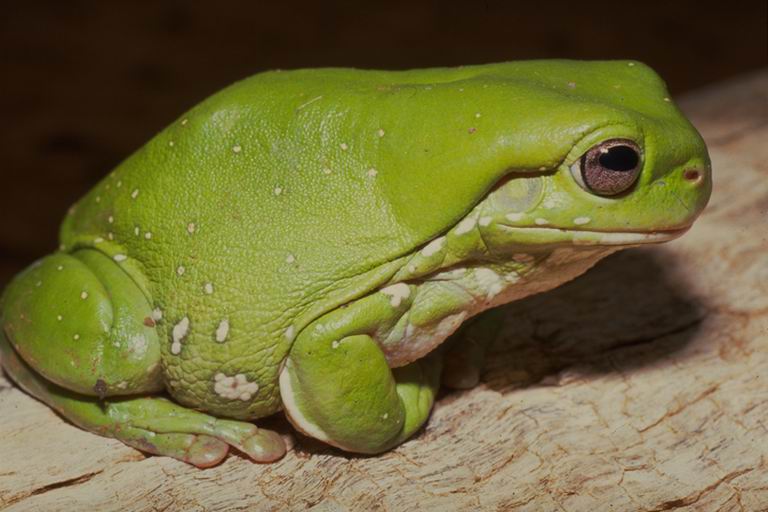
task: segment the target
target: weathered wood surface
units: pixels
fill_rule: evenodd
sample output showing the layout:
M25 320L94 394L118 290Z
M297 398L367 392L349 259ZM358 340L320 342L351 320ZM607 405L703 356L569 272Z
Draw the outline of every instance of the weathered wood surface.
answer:
M510 324L496 342L481 386L468 392L444 392L425 431L401 447L380 457L352 457L300 438L282 462L261 466L232 455L222 465L202 472L168 458L148 457L117 442L80 431L0 378L0 507L15 511L30 510L468 510L591 511L614 510L768 510L768 143L768 70L687 96L682 104L709 143L715 169L715 191L710 206L693 230L681 239L664 246L631 250L612 256L581 278L555 291L508 306ZM291 436L285 421L275 420L275 427Z

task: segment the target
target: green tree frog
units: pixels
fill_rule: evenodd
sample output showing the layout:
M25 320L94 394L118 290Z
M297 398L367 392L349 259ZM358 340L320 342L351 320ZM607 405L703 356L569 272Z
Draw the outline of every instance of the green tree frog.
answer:
M80 427L151 453L174 457L203 468L220 462L232 446L260 463L279 459L287 450L282 437L251 422L281 411L301 433L347 451L372 455L396 447L427 421L440 381L462 388L477 384L483 343L465 343L467 329L491 331L499 316L469 320L485 310L560 285L620 248L671 240L685 232L705 206L711 191L710 163L704 141L671 101L661 79L641 62L549 60L393 72L334 68L264 72L234 84L192 108L122 163L71 208L60 230L61 249L33 264L13 279L2 295L0 348L4 369L19 386Z

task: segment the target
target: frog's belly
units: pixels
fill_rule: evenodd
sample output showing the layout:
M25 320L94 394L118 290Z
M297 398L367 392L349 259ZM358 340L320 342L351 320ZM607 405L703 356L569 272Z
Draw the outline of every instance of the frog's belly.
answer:
M478 267L457 267L430 276L418 285L413 303L408 313L402 316L393 329L375 333L375 338L382 348L391 367L403 366L424 356L451 335L464 321L485 310L554 288L582 274L602 258L618 250L610 247L588 248L557 248L549 256L521 272L519 265L503 264Z

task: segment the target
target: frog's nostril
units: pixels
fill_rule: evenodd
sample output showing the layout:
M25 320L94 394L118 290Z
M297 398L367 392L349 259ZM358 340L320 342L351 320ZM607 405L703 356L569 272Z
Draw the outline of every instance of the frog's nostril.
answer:
M701 181L702 174L699 170L695 169L688 169L684 171L683 176L684 179L695 184Z

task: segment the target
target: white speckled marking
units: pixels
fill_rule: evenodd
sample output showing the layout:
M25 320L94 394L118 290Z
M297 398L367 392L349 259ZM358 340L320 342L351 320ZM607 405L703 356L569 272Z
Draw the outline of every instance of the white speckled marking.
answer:
M337 349L340 345L340 342L338 340L334 340L331 345L333 349Z
M183 126L187 124L189 119L185 118L181 120L180 124Z
M181 351L181 343L183 339L187 336L189 329L190 323L189 318L185 316L173 327L172 332L172 337L171 354L178 355Z
M107 234L107 238L111 241L114 240L114 234L112 232L108 232Z
M287 340L292 341L294 336L294 327L295 326L291 325L284 331L284 336Z
M80 295L80 297L82 300L86 300L87 299L89 295L87 291L82 291Z
M630 62L629 64L628 62L628 66L633 67L631 66L635 66L635 63L634 62Z
M137 188L132 191L131 196L132 199L136 199L138 197L139 193L139 189Z
M381 129L380 128L377 132L378 137L383 137L385 134L385 130Z
M671 99L669 97L665 97L664 100L666 102L671 102Z
M96 203L100 203L101 202L101 198L100 196L96 196L95 201Z
M126 260L127 258L128 257L124 254L117 254L113 256L114 261L118 262L122 262Z
M107 220L109 221L107 222L111 224L114 223L114 218L113 216L109 216Z
M214 290L214 287L212 283L208 282L209 283L205 283L203 289L206 295L207 294L209 295L213 294Z
M75 334L73 337L74 340L78 340L80 339L80 335L79 334Z
M283 191L283 189L279 186L278 186L274 188L273 192L275 196L279 196Z
M189 234L193 234L195 232L196 228L196 227L195 223L191 223L190 221L187 226L187 231Z
M98 237L94 239L93 242L95 244L103 243L104 241L104 239L100 237Z
M474 272L474 276L480 286L486 290L486 300L491 300L503 290L503 284L501 278L495 271L487 268L479 268Z
M492 221L492 217L488 216L484 216L480 218L478 222L480 226L485 227L487 227Z
M291 264L295 262L295 257L294 255L289 253L286 257L285 261L287 262L285 263Z
M184 266L181 265L177 267L176 272L178 276L182 276L185 272L185 270L186 270Z
M552 209L556 207L556 203L553 199L549 198L542 203L543 208L548 209Z
M222 343L226 341L229 331L229 322L227 319L223 319L219 324L216 330L215 334L215 338L217 342Z
M517 222L523 219L525 215L524 213L509 213L505 215L507 219L512 222Z
M386 287L381 290L381 294L382 293L390 297L390 303L392 307L397 307L401 304L402 300L407 299L410 295L410 289L408 285L404 283L397 283Z
M455 230L455 235L461 235L469 232L475 227L476 223L476 218L465 218L458 224Z
M323 171L324 174L328 175L332 173L332 170L329 168L324 168Z
M347 143L342 143L340 144L340 148L343 152L344 151L348 150L349 147Z
M122 181L120 180L118 180L116 184L116 187L119 188L122 186Z
M63 265L58 265L57 268L58 271L62 271L64 269Z
M254 394L256 394L259 388L258 384L254 382L249 382L244 374L237 374L234 376L227 376L222 373L217 373L214 377L214 391L221 397L233 400L238 399L244 401L250 400Z
M62 321L63 320L63 316L61 315L57 315L57 319L58 321Z
M376 169L374 168L370 168L367 172L367 176L371 177L375 177L377 174L378 173Z
M242 151L242 147L239 145L235 145L232 147L232 151L235 153L239 153Z
M147 240L150 240L152 238L152 234L151 232L147 232L144 234L144 238Z
M549 221L547 219L541 218L536 218L534 221L536 225L545 225L549 224Z
M171 147L173 147L175 143L174 142L173 140L172 140L168 142L168 146Z
M421 250L421 254L426 257L429 257L437 253L442 249L445 242L445 237L440 237L433 240L428 244Z
M579 225L584 225L590 222L592 220L588 217L578 217L573 220L574 224Z
M163 317L163 313L161 309L158 307L152 311L152 319L156 321L160 321Z
M481 113L480 112L476 112L478 113L475 113L475 118L479 118L481 117Z
M134 229L134 232L135 236L139 236L140 232L140 229L137 225Z

